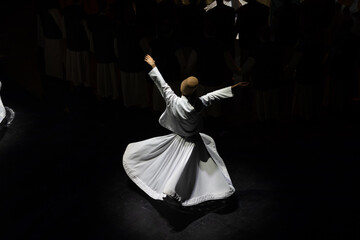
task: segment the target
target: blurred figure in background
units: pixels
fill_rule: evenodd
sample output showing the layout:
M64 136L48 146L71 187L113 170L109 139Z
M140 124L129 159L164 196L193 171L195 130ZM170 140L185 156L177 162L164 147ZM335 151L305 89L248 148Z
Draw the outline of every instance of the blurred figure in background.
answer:
M252 70L252 81L255 92L255 100L258 120L267 127L276 126L277 122L279 119L279 87L282 76L282 66L281 49L278 43L272 40L273 38L273 33L269 26L265 26L260 30L259 37L261 44L254 51L253 57L254 59L254 66Z
M143 61L143 57L146 53L150 53L151 49L149 43L149 36L153 33L155 26L154 17L149 14L152 12L152 7L150 2L138 0L129 0L124 2L120 1L116 3L114 10L118 24L117 49L117 55L119 62L122 96L122 100L125 107L135 107L146 108L150 106L150 99L151 86L145 74L145 65Z
M102 99L110 99L115 100L119 99L120 85L120 79L115 52L115 40L117 32L117 27L115 23L110 16L109 8L109 4L105 1L99 1L99 12L93 21L92 32L92 36L94 47L94 51L96 59L96 77L97 95Z
M66 43L67 47L66 60L66 80L70 81L76 87L82 86L87 87L92 87L90 81L90 58L89 54L90 48L90 44L89 37L87 31L87 25L85 13L79 0L74 0L72 4L66 6L63 10L65 24L66 34Z
M65 31L64 18L60 11L60 6L57 0L51 0L49 1L44 1L39 7L38 15L40 20L40 24L38 27L38 33L43 35L39 37L43 40L43 54L43 58L44 71L42 75L44 90L44 97L51 106L53 108L66 109L66 92L68 91L69 87L65 80L65 66L66 44L65 39L66 35Z

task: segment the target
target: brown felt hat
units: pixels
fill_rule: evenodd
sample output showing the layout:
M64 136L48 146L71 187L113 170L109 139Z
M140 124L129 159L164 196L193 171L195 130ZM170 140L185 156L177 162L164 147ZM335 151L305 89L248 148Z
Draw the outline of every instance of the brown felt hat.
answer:
M189 96L193 94L193 93L196 89L199 83L198 79L195 77L191 76L182 81L180 88L181 94L185 96Z

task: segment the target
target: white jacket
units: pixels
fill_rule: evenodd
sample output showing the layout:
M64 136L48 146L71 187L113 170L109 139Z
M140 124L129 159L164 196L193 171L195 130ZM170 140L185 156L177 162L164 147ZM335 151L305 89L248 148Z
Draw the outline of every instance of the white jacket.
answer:
M149 75L156 85L165 101L166 105L166 109L160 117L159 121L160 125L181 136L186 137L194 135L199 133L201 129L202 123L202 112L197 112L184 95L180 97L175 94L171 88L165 81L159 71L157 67L154 67L149 73ZM214 102L221 99L233 97L233 95L231 87L227 87L209 93L200 97L201 102L203 103L205 107L209 106Z

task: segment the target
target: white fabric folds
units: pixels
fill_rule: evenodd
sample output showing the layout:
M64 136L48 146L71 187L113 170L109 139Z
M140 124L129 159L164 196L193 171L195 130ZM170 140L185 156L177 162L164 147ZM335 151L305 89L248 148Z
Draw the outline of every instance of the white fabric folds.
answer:
M119 75L116 69L116 64L114 63L97 63L97 94L101 97L105 98L110 97L114 100L118 99L120 94L119 93L119 87L120 83L119 79Z
M138 72L128 72L120 71L121 87L122 91L123 103L125 107L134 107L145 108L149 106L149 102L150 98L148 91L148 85L145 72L142 71Z
M199 133L202 119L201 112L196 111L185 96L178 97L164 80L156 67L149 74L155 84L158 88L166 103L166 109L159 120L160 124L166 128L171 130L173 133L129 144L127 147L123 156L123 165L126 172L132 181L153 199L161 200L168 195L177 199L184 206L190 206L198 204L205 201L227 198L233 194L235 190L232 183L224 162L218 153L213 139L205 134ZM216 100L233 96L230 86L205 95L199 98L205 107L209 106Z
M82 84L87 87L91 87L90 80L90 59L89 52L87 51L81 51L79 52L68 49L66 51L66 78L67 80L72 82L74 86L78 86Z
M2 122L6 115L6 111L1 99L1 95L0 98L0 123ZM0 81L0 89L1 91L2 84Z

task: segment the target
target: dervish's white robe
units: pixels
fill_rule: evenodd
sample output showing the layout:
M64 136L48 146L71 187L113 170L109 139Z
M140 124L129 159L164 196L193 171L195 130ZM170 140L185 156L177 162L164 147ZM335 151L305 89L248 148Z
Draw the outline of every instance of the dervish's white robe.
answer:
M2 122L6 115L6 111L1 99L1 95L0 98L0 123ZM1 88L2 84L0 81L0 90L1 92Z
M162 77L158 69L155 66L149 73L149 75L159 90L166 103L166 109L159 119L159 123L173 133L163 136L155 137L150 139L138 142L132 143L128 145L123 156L123 166L130 179L152 198L161 200L167 195L171 196L179 200L183 206L189 206L198 204L205 201L226 198L233 194L235 190L232 183L224 162L217 152L214 140L205 134L199 132L202 124L201 112L196 111L185 96L180 97L176 95ZM234 96L230 86L204 95L200 99L205 107L209 106L214 102L223 98L228 98Z

